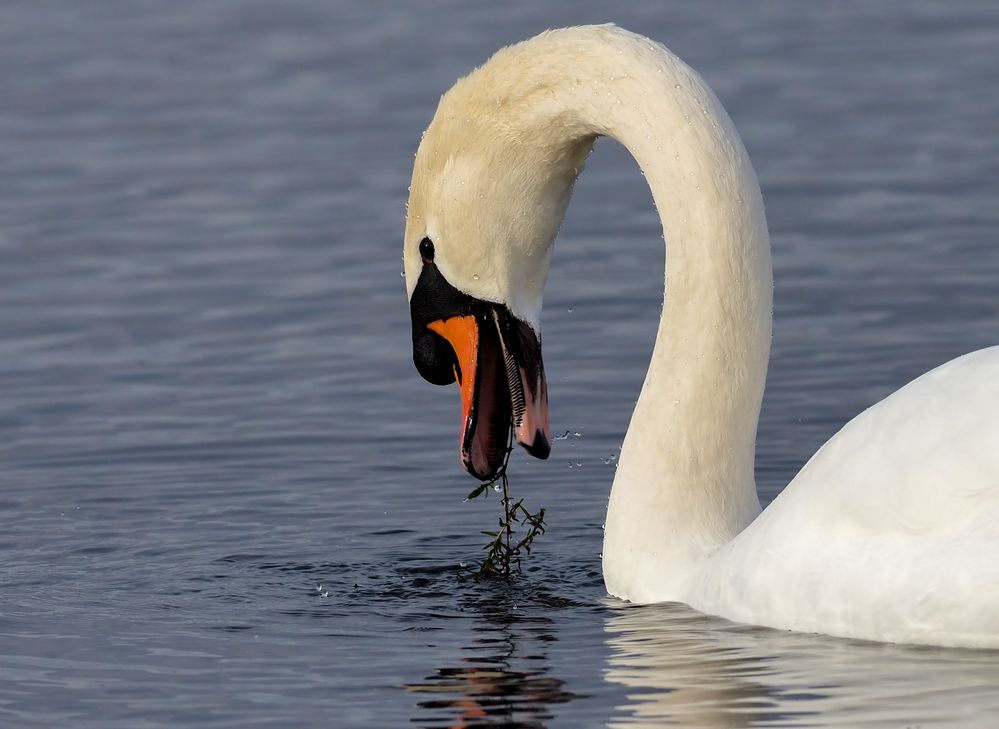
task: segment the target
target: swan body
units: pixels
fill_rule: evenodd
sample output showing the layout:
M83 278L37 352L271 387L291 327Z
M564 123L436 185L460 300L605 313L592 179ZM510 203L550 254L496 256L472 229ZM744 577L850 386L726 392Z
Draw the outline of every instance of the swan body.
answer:
M894 642L999 647L999 459L996 454L999 394L999 346L961 356L925 374L857 416L826 442L768 508L736 537L711 555L688 586L683 600L700 610L748 623Z
M498 436L477 422L497 412L486 385L511 398L516 439L542 456L547 414L539 345L510 348L509 341L530 342L540 329L542 295L553 242L585 158L598 135L617 139L631 152L644 172L661 215L668 249L663 312L650 366L625 439L608 506L603 553L604 578L610 594L636 602L677 601L740 622L874 640L999 648L999 346L974 352L929 372L861 414L824 445L771 505L761 512L754 481L755 440L771 339L772 285L769 238L759 184L738 134L721 105L698 75L662 46L611 25L555 30L501 51L444 95L415 158L404 245L405 272L414 324L414 356L425 377L443 383L458 378L465 401L463 460L474 475L489 474L488 439ZM492 350L505 356L510 377L477 374ZM476 325L477 336L451 325L460 320ZM454 302L455 316L446 321L442 301ZM483 339L493 317L500 333ZM504 316L521 328L514 338Z

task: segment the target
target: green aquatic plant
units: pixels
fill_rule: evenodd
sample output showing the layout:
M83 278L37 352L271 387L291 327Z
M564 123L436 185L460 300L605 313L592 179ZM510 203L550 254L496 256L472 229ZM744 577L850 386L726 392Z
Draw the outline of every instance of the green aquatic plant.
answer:
M508 580L522 571L522 554L529 554L535 539L545 532L544 508L533 514L523 504L524 499L512 500L507 469L513 443L509 443L503 464L493 479L482 483L469 493L465 501L486 497L492 490L501 493L502 514L498 520L498 528L494 531L482 531L491 539L483 548L487 553L473 573L477 578L488 577L499 577ZM516 537L517 527L527 527L523 537Z

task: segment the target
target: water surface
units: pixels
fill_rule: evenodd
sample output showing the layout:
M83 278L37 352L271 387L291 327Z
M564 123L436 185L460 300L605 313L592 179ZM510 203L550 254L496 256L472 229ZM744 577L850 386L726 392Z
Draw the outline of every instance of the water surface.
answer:
M663 252L658 221L635 164L613 143L598 143L557 244L545 306L545 346L555 431L568 434L547 462L514 459L514 488L533 506L547 506L549 529L515 586L468 580L459 565L476 559L498 503L461 503L472 484L456 465L457 395L422 382L412 367L400 258L403 209L413 152L442 90L499 46L556 25L612 20L666 43L705 75L739 126L764 188L775 250L775 337L756 465L761 498L769 502L822 442L852 416L920 373L958 354L999 341L996 301L999 179L999 11L984 2L637 4L610 12L604 3L516 2L493 7L434 2L397 6L355 2L24 2L0 7L0 386L0 576L0 721L9 726L135 727L196 726L988 726L999 709L999 658L987 653L867 644L732 625L674 605L633 607L605 597L599 570L601 525L616 454L647 363L660 306Z

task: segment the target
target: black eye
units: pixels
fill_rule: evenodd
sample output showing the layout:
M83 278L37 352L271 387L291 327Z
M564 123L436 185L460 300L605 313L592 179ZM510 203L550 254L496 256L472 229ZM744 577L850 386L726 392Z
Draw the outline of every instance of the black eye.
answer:
M419 245L419 250L422 257L425 261L433 261L435 251L433 242L428 238L424 238Z

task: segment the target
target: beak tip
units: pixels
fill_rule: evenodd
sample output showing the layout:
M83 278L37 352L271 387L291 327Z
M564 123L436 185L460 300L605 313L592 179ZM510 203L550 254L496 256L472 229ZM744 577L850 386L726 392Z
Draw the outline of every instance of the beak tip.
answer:
M551 442L546 433L539 429L535 431L533 441L529 443L525 440L518 439L520 443L533 457L544 460L549 457L551 450Z
M478 480L483 482L493 480L496 476L498 472L498 469L485 469L489 473L480 473L472 462L462 459L462 465L466 472Z

